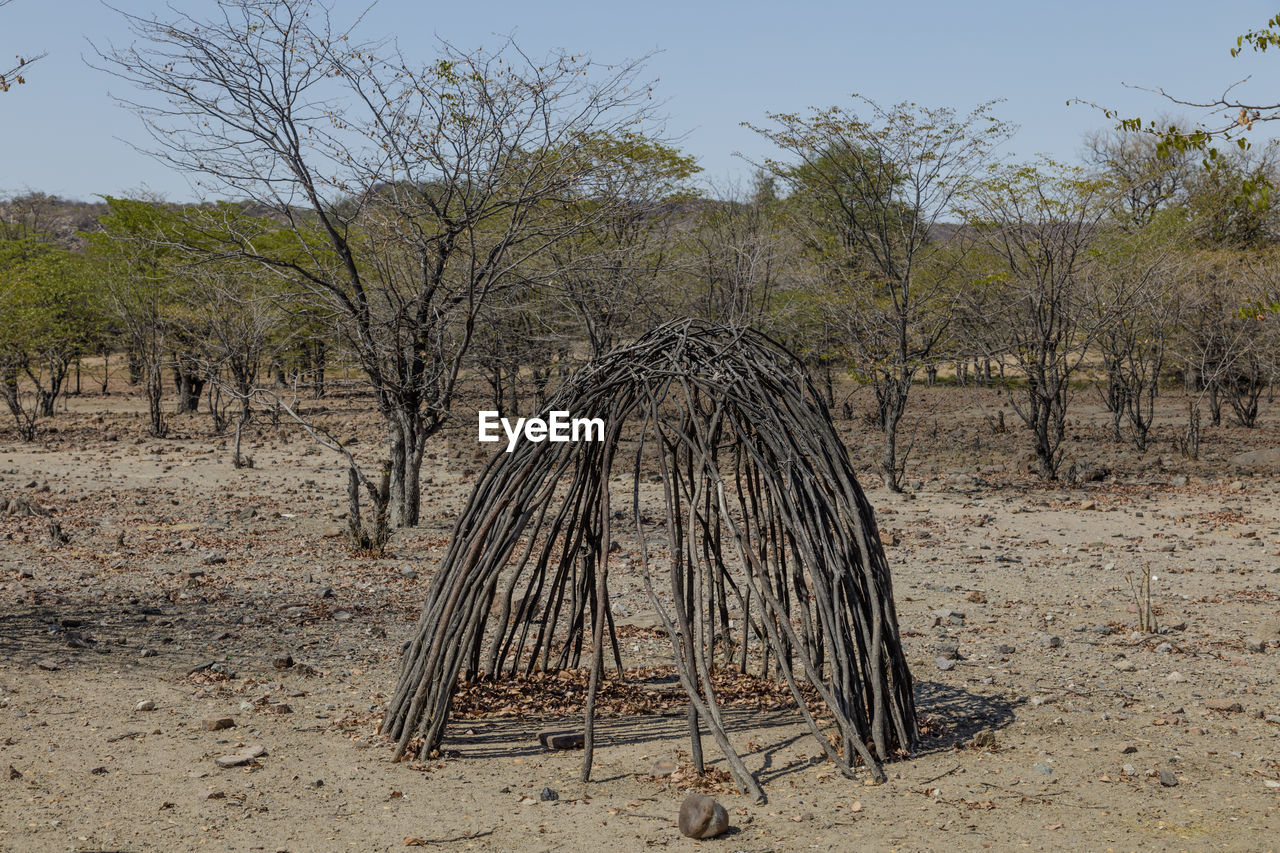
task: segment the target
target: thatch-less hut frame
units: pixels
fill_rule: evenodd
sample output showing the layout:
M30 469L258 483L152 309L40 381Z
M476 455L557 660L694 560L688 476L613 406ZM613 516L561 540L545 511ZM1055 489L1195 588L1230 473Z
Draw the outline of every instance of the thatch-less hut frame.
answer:
M693 760L702 769L701 730L711 732L741 790L763 802L763 791L731 744L712 681L716 649L738 648L744 670L749 627L823 750L851 778L860 763L877 781L885 778L880 762L910 750L918 737L911 677L900 643L890 577L873 514L826 409L795 356L760 333L682 320L664 325L594 361L572 376L547 408L606 420L603 442L558 443L521 441L511 453L498 452L480 476L432 583L381 727L402 756L417 737L424 757L440 748L459 680L511 678L522 672L578 667L585 652L590 675L585 710L584 782L592 770L595 703L607 653L623 671L610 603L609 568L615 525L633 526L645 590L671 641L676 669L688 698ZM659 481L665 509L664 537L645 530L641 510L642 481ZM629 501L608 488L615 468L632 468ZM801 681L826 707L820 716L807 706ZM730 606L743 615L742 626L729 626Z

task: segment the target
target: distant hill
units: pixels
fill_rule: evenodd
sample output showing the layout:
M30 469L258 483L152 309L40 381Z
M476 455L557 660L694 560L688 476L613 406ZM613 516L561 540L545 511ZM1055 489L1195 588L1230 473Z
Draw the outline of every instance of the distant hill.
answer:
M29 193L0 200L0 238L15 239L35 233L52 235L57 242L69 248L82 248L85 242L80 232L91 232L100 229L99 220L107 211L106 203L74 201L42 193Z

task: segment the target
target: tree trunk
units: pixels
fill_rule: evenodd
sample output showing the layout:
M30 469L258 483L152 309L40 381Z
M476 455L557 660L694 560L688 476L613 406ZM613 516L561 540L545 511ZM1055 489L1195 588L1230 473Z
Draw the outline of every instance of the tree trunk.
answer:
M905 459L899 457L898 444L898 431L906 407L911 380L911 373L904 368L898 375L884 378L883 387L877 389L885 443L881 466L886 488L895 493L901 493L902 489L901 481L905 466Z
M391 525L395 527L412 527L418 525L420 514L420 472L427 435L419 415L415 412L399 410L393 413L390 420L389 500L388 511Z
M43 387L37 380L35 383L40 416L49 417L54 416L56 403L70 366L59 358L51 357L48 361L48 387Z
M141 354L137 350L131 349L127 352L129 384L135 386L143 381L144 365Z
M313 372L312 381L313 395L317 400L326 396L326 375L327 351L325 342L321 339L316 339L312 345L312 366Z
M198 412L200 399L204 389L205 380L197 375L185 369L181 366L176 366L174 370L174 378L178 396L176 412L180 414Z
M158 438L162 438L167 434L168 426L165 421L161 404L162 399L163 379L160 364L153 364L145 372L144 380L145 391L148 403L150 425L149 430L151 435Z

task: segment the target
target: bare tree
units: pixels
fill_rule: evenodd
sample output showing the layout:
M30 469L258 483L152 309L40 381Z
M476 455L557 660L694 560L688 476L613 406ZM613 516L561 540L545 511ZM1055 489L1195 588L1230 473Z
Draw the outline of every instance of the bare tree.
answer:
M782 203L776 192L776 177L760 172L749 192L720 191L715 200L704 207L691 234L693 277L691 313L712 322L726 325L765 328L769 323L771 303L786 269L788 244L781 216Z
M218 397L224 395L238 404L231 461L234 468L252 467L252 460L242 453L243 433L252 416L252 406L262 368L279 351L290 344L290 336L286 326L285 303L279 297L275 279L264 279L260 268L210 263L195 267L190 273L196 284L192 291L193 299L187 306L187 315L196 325L201 337L198 353L199 374L205 377L211 388L210 412L215 418L215 426L220 429L226 426L226 416L220 412Z
M1127 229L1141 229L1151 225L1162 212L1186 201L1188 188L1195 176L1189 154L1182 151L1171 151L1162 156L1158 150L1158 143L1151 136L1131 131L1114 130L1091 133L1086 137L1084 157L1086 164L1111 185L1113 214L1117 222Z
M600 163L581 154L598 135L642 129L652 102L634 63L603 69L584 57L560 53L535 61L509 42L496 51L466 52L441 42L436 60L419 66L387 42L360 42L353 27L333 26L325 7L313 0L221 0L208 21L177 12L171 20L126 16L139 41L133 46L99 52L110 70L142 91L141 99L130 101L152 134L154 155L194 176L208 190L252 202L279 224L273 232L207 208L203 242L187 250L255 261L328 310L365 375L387 427L391 524L415 525L420 511L419 473L426 441L446 423L479 312L494 292L519 280L530 261L586 222L561 215L563 204L583 194Z
M1181 282L1182 320L1173 346L1188 375L1190 389L1201 399L1207 399L1212 425L1220 425L1224 403L1228 404L1242 427L1255 426L1262 396L1273 376L1275 336L1274 310L1267 292L1273 286L1258 264L1251 263L1234 251L1203 252L1191 260Z
M1015 411L1031 431L1039 473L1046 481L1058 478L1072 380L1100 332L1115 314L1126 309L1125 293L1112 293L1106 298L1107 312L1096 311L1099 295L1092 289L1099 279L1090 276L1091 253L1107 211L1104 182L1053 162L998 169L975 196L977 206L970 211L969 222L986 246L985 273L974 286L965 291L970 304L963 316L970 318L969 336L983 354L1008 356L1017 367L1026 386L1022 394L1010 396Z
M646 327L657 324L662 286L678 263L674 237L677 224L695 196L688 180L700 170L692 158L667 145L629 132L618 136L600 136L581 154L597 162L585 193L564 215L584 219L588 224L550 248L553 291L570 311L589 345L591 358L601 356L617 345L634 324Z
M1145 238L1149 235L1119 233L1103 240L1093 275L1095 279L1093 309L1098 330L1097 349L1103 363L1104 401L1112 416L1113 438L1118 442L1127 438L1139 451L1147 450L1162 373L1165 368L1171 340L1176 332L1180 305L1172 280L1176 261L1167 246Z
M954 266L956 254L937 226L951 213L989 160L993 147L1008 138L1010 127L991 116L991 104L981 105L967 115L905 103L887 108L860 97L858 110L837 106L808 115L770 114L771 128L747 125L777 145L790 158L787 162L768 160L764 166L790 187L802 238L808 243L820 275L848 293L856 315L851 344L861 350L858 367L875 387L885 444L881 468L887 488L900 492L905 455L900 452L898 434L912 382L943 336L951 316L943 288L932 286L947 276L937 266Z

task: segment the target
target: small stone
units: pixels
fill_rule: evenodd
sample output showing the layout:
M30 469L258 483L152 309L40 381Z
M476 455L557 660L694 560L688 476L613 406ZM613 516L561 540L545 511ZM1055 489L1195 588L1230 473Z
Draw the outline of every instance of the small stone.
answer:
M953 670L956 666L956 660L938 657L935 662L938 669L945 672Z
M16 769L13 765L9 764L6 773L7 779L11 781L20 780L22 777L22 773Z
M225 799L226 795L224 791L218 791L211 789L206 789L199 795L198 799L202 801L217 799Z
M157 656L158 652L152 648L145 648L140 651L139 656L143 658L148 658Z
M1137 772L1135 767L1131 764L1127 763L1122 766L1122 774L1129 776L1135 776Z
M1132 754L1137 752L1138 750L1136 746L1132 744L1127 744L1120 750L1121 754Z
M156 703L151 700L144 700L137 703L134 708L134 712L143 712L154 711L156 708Z
M988 729L980 731L975 734L971 742L972 746L976 748L990 749L994 749L998 748L998 740L994 731Z
M227 557L223 552L215 551L205 554L201 561L203 565L221 565L227 563Z
M335 596L334 590L330 587L323 587L320 592L320 597L324 599L334 598Z
M539 794L539 799L544 802L551 802L559 800L558 792L549 787L544 787Z
M1263 639L1259 637L1253 637L1245 640L1244 644L1247 651L1254 653L1261 653L1265 652L1268 643Z
M1178 785L1179 781L1176 775L1172 772L1166 769L1161 769L1159 772L1159 780L1161 785L1165 787L1174 787Z
M411 580L416 579L418 575L416 570L410 566L406 566L401 569L400 573L403 578Z
M22 567L18 571L18 575L19 579L34 579L34 573L30 568Z
M688 838L699 839L714 837L728 830L729 822L727 812L714 798L703 794L691 794L683 801L679 811L678 826L681 833Z
M251 702L247 701L241 701L238 707L240 711L245 711L245 712L254 710L255 706Z
M672 776L678 769L678 764L672 760L666 759L661 759L654 762L651 768L650 775L656 779L663 779Z
M91 775L105 775L109 773L108 769L104 766L97 766L90 771Z
M544 748L552 750L567 750L584 748L584 732L559 729L548 729L538 733L538 739Z
M1178 671L1172 671L1166 676L1166 680L1172 683L1179 683L1186 682L1188 678Z
M229 717L220 717L216 718L207 718L202 721L202 728L207 731L218 731L234 727L236 725L234 719Z
M951 642L945 642L937 644L936 650L939 657L948 660L955 660L959 658L959 648L957 643Z
M275 669L288 669L294 666L294 660L291 655L287 654L283 656L275 658L272 663Z
M1038 772L1046 776L1050 776L1054 773L1053 768L1043 763L1034 763L1034 769Z
M966 601L974 603L986 603L987 599L983 592L976 590L970 590L965 597Z
M1040 644L1048 648L1060 648L1062 645L1062 639L1058 636L1054 635L1050 636L1041 637Z
M268 711L275 714L280 714L280 715L293 713L293 710L289 704L282 702L281 702L268 705Z
M947 608L943 608L935 611L932 613L935 625L946 623L957 625L963 625L965 621L965 613Z
M1173 650L1172 645L1166 642L1161 642L1155 649L1155 653L1158 654L1165 655L1170 654Z
M1014 646L1006 644L997 644L992 651L998 656L1007 656L1016 653L1016 649Z
M1125 659L1113 662L1113 666L1117 671L1124 672L1132 672L1136 671L1137 667L1133 661Z
M215 758L215 764L220 767L228 768L246 765L258 758L265 756L267 753L266 749L260 746L245 747L241 752Z
M1053 703L1053 697L1049 696L1038 695L1031 697L1030 701L1033 706L1040 706Z
M1213 698L1206 700L1205 705L1208 709L1228 713L1234 713L1243 711L1241 704L1228 698Z
M56 671L60 669L59 665L53 661L48 659L44 659L37 661L37 667L42 670L47 671Z
M353 615L349 612L345 611L338 611L333 614L333 620L343 622L353 620Z

